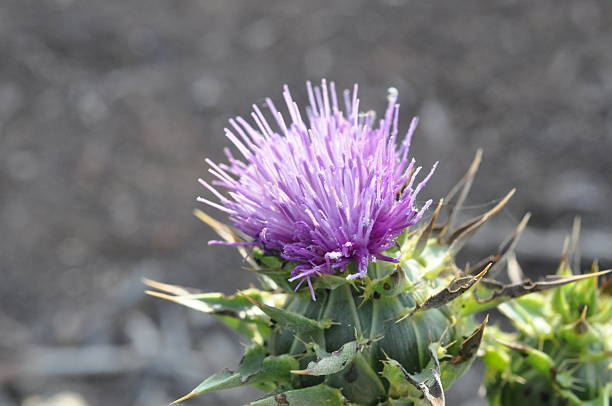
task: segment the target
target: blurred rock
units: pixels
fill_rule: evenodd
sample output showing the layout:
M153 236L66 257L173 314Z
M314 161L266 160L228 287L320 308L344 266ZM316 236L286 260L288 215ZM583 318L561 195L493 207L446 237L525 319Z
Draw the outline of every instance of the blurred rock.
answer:
M46 398L41 397L37 396L28 397L23 401L22 406L88 406L88 404L82 396L78 394L67 392L61 392Z

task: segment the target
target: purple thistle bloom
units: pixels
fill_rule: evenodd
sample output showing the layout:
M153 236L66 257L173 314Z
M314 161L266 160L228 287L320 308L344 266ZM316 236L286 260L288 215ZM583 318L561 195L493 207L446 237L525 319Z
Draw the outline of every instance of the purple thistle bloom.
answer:
M203 198L197 199L227 213L236 228L253 240L237 244L261 246L265 251L298 263L292 272L289 281L300 280L296 289L306 280L314 299L311 277L345 271L347 265L354 261L357 265L357 273L348 275L347 279L366 277L368 262L377 260L398 261L380 253L391 248L402 231L418 221L432 201L426 202L420 210L415 207L415 198L432 174L435 168L415 187L414 182L421 168L414 168L415 162L408 158L410 140L418 121L415 117L401 146L396 146L399 107L396 89L389 89L389 103L383 118L377 122L373 113L360 114L356 84L353 91L344 90L344 112L340 109L334 84L323 80L320 87L307 86L310 105L307 109L307 121L303 118L286 85L283 94L291 120L289 126L269 98L266 102L276 126L272 127L257 105L253 105L255 128L241 117L230 120L232 129L225 129L226 135L240 152L245 160L236 159L227 149L228 165L206 161L216 179L213 184L226 190L228 196L224 196L217 189L200 178L201 183L219 199L219 204Z

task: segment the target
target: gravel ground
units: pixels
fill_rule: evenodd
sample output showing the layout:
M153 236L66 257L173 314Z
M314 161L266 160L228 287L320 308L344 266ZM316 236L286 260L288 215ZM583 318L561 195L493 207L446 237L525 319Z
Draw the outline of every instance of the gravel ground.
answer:
M162 405L194 386L203 375L238 362L241 350L236 337L206 317L143 296L142 276L228 293L251 282L231 249L205 246L213 235L190 214L200 189L195 179L206 174L202 158L220 159L224 145L223 128L229 116L248 113L250 105L269 95L279 100L281 84L288 83L298 99L304 100L303 81L326 77L346 88L359 81L365 107L381 109L389 86L399 88L405 128L412 114L422 118L412 151L423 166L442 161L425 194L433 199L443 195L468 165L477 147L483 147L485 158L465 216L481 211L514 186L519 190L511 205L476 240L464 257L490 253L526 210L534 215L518 252L530 274L552 270L572 218L580 214L585 232L583 251L585 259L600 257L604 266L612 264L612 218L610 214L612 162L612 3L605 0L484 1L324 0L299 1L177 0L3 0L0 9L0 406L40 404L40 399L66 391L76 393L89 405ZM477 395L478 371L468 376L449 397L451 406L483 405ZM251 390L233 390L192 402L203 405L239 405L255 395Z

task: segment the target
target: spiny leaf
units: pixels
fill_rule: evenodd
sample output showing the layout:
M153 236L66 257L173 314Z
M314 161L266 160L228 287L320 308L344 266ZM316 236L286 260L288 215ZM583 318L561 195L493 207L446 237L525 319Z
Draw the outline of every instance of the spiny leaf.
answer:
M223 223L218 221L201 210L197 209L194 209L193 214L200 220L206 224L211 228L225 241L229 243L240 242L244 242L234 231L231 227ZM244 246L235 246L243 258L253 265L256 265L253 261L249 256L247 251Z
M427 404L431 406L445 406L445 397L440 375L440 366L436 355L430 348L430 355L433 365L433 366L417 374L409 374L404 367L396 361L393 365L399 368L407 381L422 393ZM387 360L391 362L395 360Z
M240 379L240 374L227 370L214 374L199 384L192 392L172 402L171 405L174 405L197 396L210 392L223 389L229 389L243 385Z
M604 387L600 392L599 396L595 399L591 401L585 402L585 406L610 406L612 397L612 382L610 382L604 386Z
M400 266L396 266L394 270L391 274L379 281L376 281L375 288L381 295L394 296L407 291L410 289L411 284L406 275L404 269Z
M229 296L219 293L209 293L186 295L182 295L181 298L187 300L196 300L207 304L216 310L233 311L235 312L250 311L254 309L252 303L245 297L251 297L257 300L264 300L264 297L261 291L254 289L241 290L238 294Z
M434 243L430 240L419 257L406 258L401 260L400 265L405 272L410 281L435 280L443 272L449 269L455 268L452 253L449 252L447 246L442 244Z
M482 157L482 149L478 149L474 158L468 170L460 181L455 185L444 199L447 203L447 207L449 207L446 223L443 225L439 235L441 237L453 227L456 215L462 207L469 192L475 176L478 170ZM457 194L456 202L452 201Z
M511 283L518 283L525 279L523 270L518 262L515 252L510 252L507 257L507 274L509 279Z
M231 228L225 224L218 221L213 218L201 210L197 209L194 209L193 213L196 217L209 226L222 238L227 242L231 243L236 242L240 242L241 240Z
M266 355L266 350L260 345L254 345L247 348L238 368L238 372L240 375L240 379L241 383L245 383L254 376L260 372L263 366L263 361Z
M143 282L144 284L154 289L174 295L188 295L194 293L201 292L198 290L177 285L169 284L145 278L144 277Z
M369 405L374 403L386 394L386 390L380 376L375 371L372 367L370 358L360 351L358 346L358 350L351 363L343 370L332 375L329 375L325 378L325 382L332 387L342 388L343 394L348 398L353 399L357 399L364 404Z
M306 317L300 314L270 306L267 305L247 296L247 299L270 317L273 322L277 322L287 328L302 336L306 339L311 338L318 338L322 331L328 328L332 325L332 321L328 319L314 320Z
M285 386L291 383L294 378L291 373L291 371L299 367L299 362L291 356L285 354L278 356L269 356L264 359L262 372L253 378L253 384L259 385L264 383L269 385L272 384L276 386Z
M517 329L531 336L547 336L552 333L552 327L550 322L550 318L546 314L546 305L545 298L541 295L532 295L519 298L515 300L500 304L499 308L500 312L513 322Z
M488 264L478 275L473 276L469 275L460 277L450 282L450 284L444 289L430 297L421 304L417 304L414 309L397 320L398 323L413 315L418 311L431 309L440 307L452 301L467 291L486 275L492 264Z
M283 269L270 269L264 268L265 269L256 268L247 268L247 270L268 278L273 281L275 285L285 291L291 292L293 289L288 281L291 272Z
M411 285L407 277L404 269L399 265L392 264L394 265L393 270L391 273L384 277L372 280L364 284L361 296L364 301L370 298L376 292L383 296L394 296L406 292L410 289Z
M458 353L455 357L451 359L450 364L457 364L462 363L473 358L476 354L481 343L486 325L488 324L489 315L487 314L482 322L479 327L475 329L473 333L461 343Z
M266 271L267 270L276 270L283 269L288 262L279 257L270 255L266 255L260 248L257 247L253 249L252 258L257 264L259 269Z
M414 406L414 403L411 401L400 400L392 399L388 399L387 401L379 403L377 406Z
M339 349L322 357L316 361L310 362L305 370L298 370L290 371L294 374L319 376L326 375L330 375L341 371L347 367L353 359L357 353L358 348L358 344L356 341L352 341L345 344Z
M389 388L388 393L390 397L397 399L408 399L412 396L416 397L417 395L414 390L414 387L407 382L404 376L404 371L398 361L389 358L383 361L383 369L380 373L389 383Z
M512 253L520 237L530 218L530 213L526 213L510 237L499 246L497 254L489 256L470 269L469 273L474 273L479 271L484 266L489 263L493 264L488 273L489 277L493 275L503 261Z
M547 280L535 282L528 280L522 282L522 283L506 285L499 290L494 292L489 298L478 300L482 303L485 303L500 299L510 299L519 297L530 293L537 292L562 286L574 282L594 277L596 277L610 273L612 270L606 270L598 272L580 275L566 276L559 276L555 275L549 276Z
M173 402L172 404L176 404L194 397L211 392L224 389L229 389L245 385L261 386L266 388L271 391L280 385L287 385L293 380L290 371L296 368L299 364L297 360L287 355L264 357L265 353L262 346L253 346L248 348L236 372L226 370L215 374L206 379L188 394Z
M603 281L601 286L601 290L602 294L609 295L607 296L612 296L612 277L609 277Z
M448 238L446 242L449 246L449 252L456 253L461 250L461 249L473 234L484 224L489 220L503 208L516 191L516 189L512 189L498 204L488 211L477 217L471 220L454 230Z
M247 297L251 297L257 300L263 300L264 298L273 298L274 296L253 288L240 291L235 295L227 296L221 293L197 293L190 289L178 286L166 284L146 279L145 284L160 291L146 291L147 294L175 302L200 311L213 314L217 313L238 318L242 317L237 313L251 311L255 309Z
M426 246L431 234L440 211L443 204L444 199L440 199L438 204L429 222L420 235L412 254L415 257L420 255Z
M344 406L345 402L340 390L322 384L302 389L288 391L271 396L265 398L248 404L245 406L315 406Z
M575 217L572 225L572 229L570 237L570 253L571 258L568 257L568 261L571 267L577 272L580 270L581 257L580 252L579 242L580 238L581 222L581 217Z
M593 272L588 274L565 276L561 276L557 275L549 276L543 281L533 282L530 280L526 280L519 283L513 283L506 285L496 281L483 278L480 283L474 295L462 302L462 306L459 312L461 316L472 314L493 308L509 300L533 293L555 288L578 281L603 275L612 272L612 270L605 270L607 271Z
M354 281L348 280L344 277L336 275L328 274L323 274L316 278L313 284L315 288L326 289L334 289L342 285L347 284L352 284L356 283Z
M206 379L187 395L173 402L173 404L210 392L223 389L228 389L244 385L254 376L260 372L263 366L263 361L265 357L265 351L262 346L257 345L248 347L237 371L233 372L228 370L223 371L215 374Z
M220 293L186 293L187 289L148 280L144 282L153 287L173 294L168 294L156 291L145 291L146 294L174 302L192 309L218 317L222 321L231 328L253 341L262 342L266 337L261 336L262 332L267 331L268 318L246 298L251 297L263 300L265 294L270 299L276 297L254 289L249 289L232 296L226 296Z
M509 348L522 354L526 355L526 359L529 364L538 370L547 374L552 370L555 366L554 360L547 354L542 351L536 349L525 344L517 343L505 342L497 340L502 344Z

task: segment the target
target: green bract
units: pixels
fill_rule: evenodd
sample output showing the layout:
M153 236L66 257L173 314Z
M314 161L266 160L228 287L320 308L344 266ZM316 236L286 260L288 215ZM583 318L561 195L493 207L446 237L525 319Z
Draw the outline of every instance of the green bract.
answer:
M506 285L494 282L491 278L511 252L529 216L523 219L507 243L501 246L499 252L472 268L459 269L455 263L455 256L477 229L505 205L513 191L489 211L458 227L453 224L470 188L480 160L479 152L468 172L446 198L446 222L437 224L442 205L441 201L428 224L405 232L398 238L397 245L383 254L400 259L399 264L382 261L370 263L366 279L347 280L343 274L321 275L313 280L317 300L313 302L307 289L295 292L287 281L295 264L262 254L256 250L248 255L243 248L239 249L261 281L261 290L251 288L227 297L218 293L191 293L187 289L150 281L149 285L156 290L149 293L215 316L251 342L239 366L233 371L220 372L208 378L176 403L212 391L250 384L269 393L262 399L252 402L251 406L343 405L382 406L445 405L444 392L464 373L474 360L481 343L488 317L476 318L476 314L527 294L573 282L577 277L561 275L553 280ZM585 286L594 286L592 280L562 288L554 306L565 306L564 326L579 321L582 313L598 318L593 296ZM501 381L515 371L515 361L506 345L486 352L485 361L496 368ZM549 370L553 361L545 351L531 352L522 364L538 373ZM534 309L533 301L543 300L543 295L502 306L504 313L528 311L562 312L546 308ZM232 229L197 211L197 216L211 226L226 240L234 241ZM585 333L567 331L562 333L588 341L595 326L594 322ZM582 306L576 319L576 291L580 291L589 308ZM602 362L602 352L594 351L592 363ZM534 330L545 325L533 318ZM595 336L593 348L604 345ZM576 381L569 379L569 385L576 385ZM548 326L547 335L554 326Z

